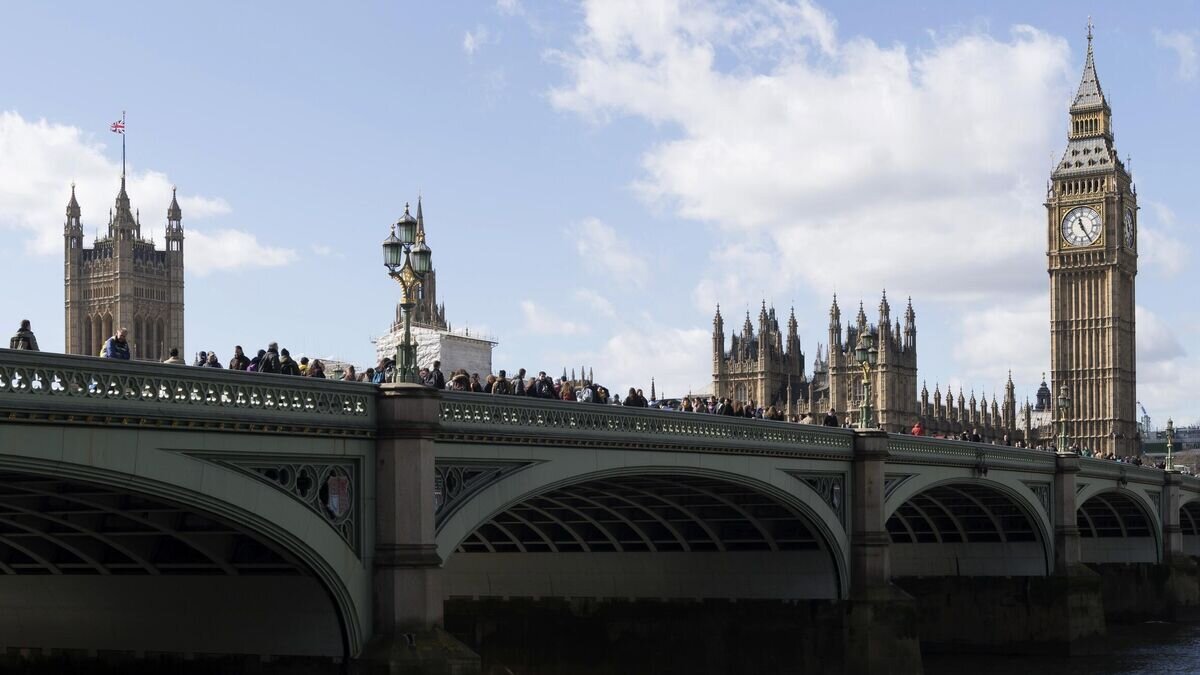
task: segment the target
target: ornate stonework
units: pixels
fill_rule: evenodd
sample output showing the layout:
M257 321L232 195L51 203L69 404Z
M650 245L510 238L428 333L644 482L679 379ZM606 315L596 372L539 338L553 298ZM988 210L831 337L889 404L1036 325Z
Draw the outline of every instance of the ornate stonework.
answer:
M714 370L714 395L740 401L752 401L765 407L773 405L784 407L807 391L808 383L804 376L804 355L801 350L794 311L789 319L786 337L780 330L774 307L768 309L764 300L759 316L759 331L755 335L748 311L742 332L731 336L730 350L726 353L723 320L718 306L714 320L713 348Z
M1067 150L1051 175L1046 204L1048 219L1048 263L1050 282L1052 393L1057 396L1062 385L1066 384L1072 400L1065 418L1068 443L1096 451L1126 455L1138 452L1135 381L1135 278L1137 271L1137 214L1136 188L1114 145L1111 112L1096 75L1089 29L1086 63L1076 97L1071 107Z
M184 356L184 278L182 213L174 194L168 211L165 234L166 250L158 250L153 242L143 239L139 216L132 211L123 176L105 236L98 236L91 248L84 248L81 212L73 186L64 229L65 261L65 349L70 354L97 355L106 339L121 327L127 328L131 357L135 359L163 360L174 347Z
M960 389L957 402L948 388L944 402L937 384L932 397L924 384L918 396L915 313L910 299L904 311L903 321L894 318L885 292L880 300L878 323L869 323L861 303L855 321L842 324L841 312L835 296L830 311L828 347L818 345L811 378L806 376L794 312L789 319L786 335L780 330L774 309L762 304L757 335L747 314L741 333L732 335L727 351L723 320L719 308L713 320L714 395L783 409L788 416L810 415L818 424L832 407L842 423L858 424L863 395L862 372L854 356L860 335L871 334L878 351L878 361L872 372L873 409L878 427L891 432L909 432L918 420L927 434L955 436L978 433L983 441L1012 442L1031 437L1018 431L1018 412L1011 375L1005 385L1003 402L996 397L977 399L973 390L968 401Z

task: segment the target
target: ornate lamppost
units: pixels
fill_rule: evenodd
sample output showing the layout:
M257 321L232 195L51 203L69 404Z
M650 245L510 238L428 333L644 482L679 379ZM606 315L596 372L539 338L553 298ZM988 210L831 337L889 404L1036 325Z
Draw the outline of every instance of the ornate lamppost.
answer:
M391 278L401 285L401 306L404 317L404 332L402 341L397 345L396 364L393 378L394 382L418 383L416 367L415 348L411 339L411 312L417 301L417 295L424 277L431 269L431 250L417 234L417 220L409 213L409 206L406 202L404 214L391 228L391 232L382 245L385 265Z
M1067 441L1067 425L1066 416L1071 404L1071 397L1067 386L1065 383L1061 385L1057 398L1057 409L1060 428L1059 443L1058 452L1068 452Z
M1173 421L1170 417L1167 423L1166 430L1167 452L1165 470L1168 471L1174 471L1173 458L1173 442L1174 432Z
M874 336L864 330L859 337L855 352L855 358L862 371L863 397L860 412L860 429L868 429L874 427L872 411L872 386L871 375L878 358L878 351L874 344Z

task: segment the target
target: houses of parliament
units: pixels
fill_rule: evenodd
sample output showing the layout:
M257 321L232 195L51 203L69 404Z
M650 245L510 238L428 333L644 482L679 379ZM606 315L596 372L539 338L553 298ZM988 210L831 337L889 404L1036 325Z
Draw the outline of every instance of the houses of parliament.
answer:
M727 350L723 319L718 306L713 329L713 378L715 395L773 405L794 414L823 414L831 409L845 422L856 423L864 393L862 373L853 356L860 336L870 333L878 350L878 365L871 371L873 403L881 429L906 432L919 421L928 433L956 435L977 430L985 440L1023 439L1029 442L1053 443L1061 423L1071 443L1098 453L1137 454L1141 442L1136 420L1135 281L1137 270L1137 190L1115 147L1111 110L1097 75L1089 25L1087 54L1080 83L1070 107L1066 150L1050 175L1045 196L1047 257L1050 292L1051 385L1043 381L1035 404L1017 405L1011 375L1003 387L1003 400L982 400L935 388L932 400L924 384L917 390L917 333L911 300L904 312L904 323L893 321L886 293L879 304L877 321L869 322L861 303L855 320L843 326L836 297L831 308L827 343L818 347L809 377L793 313L783 334L773 311L763 304L756 332L748 313L740 334L733 335ZM1055 402L1060 396L1069 403L1059 411Z
M125 327L132 357L136 359L163 360L173 348L184 354L184 237L181 209L174 193L166 214L164 233L165 249L158 249L153 240L143 237L140 213L133 211L123 175L114 206L109 213L106 233L97 236L91 248L85 248L81 206L76 197L73 185L67 208L63 234L65 262L65 335L66 353L97 356L106 339L121 327Z

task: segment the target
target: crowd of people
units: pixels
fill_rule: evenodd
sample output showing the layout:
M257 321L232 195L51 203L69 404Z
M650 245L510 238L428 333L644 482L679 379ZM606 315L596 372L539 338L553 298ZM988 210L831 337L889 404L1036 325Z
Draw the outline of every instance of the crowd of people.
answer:
M511 377L502 369L481 379L480 373L469 373L464 369L453 370L447 378L441 369L441 361L435 361L430 368L421 368L417 377L424 386L451 391L520 396L562 401L659 409L683 412L849 428L851 421L840 419L833 408L823 415L807 413L789 415L774 405L764 407L753 401L737 401L726 397L689 395L679 399L647 399L642 389L631 387L624 397L606 387L590 381L570 381L565 375L556 379L541 371L531 378L523 367ZM192 365L198 367L216 368L326 379L325 366L321 360L304 357L294 360L288 350L273 342L250 358L240 346L236 346L226 365L222 365L217 354L211 351L199 351ZM347 366L340 374L339 380L380 384L394 380L395 361L386 357L359 374L353 365ZM121 328L104 342L100 357L127 361L131 357L126 328ZM39 347L29 320L23 320L8 344L10 349L38 351ZM977 428L951 436L928 434L919 420L906 432L912 435L981 443L985 441ZM1076 446L1070 450L1082 456L1141 466L1145 463L1140 456L1118 456L1113 453L1095 453L1089 448ZM1028 444L1005 433L1002 438L989 441L995 445L1051 451L1058 449L1053 443ZM187 365L177 349L171 349L165 364ZM1154 466L1165 468L1160 461Z

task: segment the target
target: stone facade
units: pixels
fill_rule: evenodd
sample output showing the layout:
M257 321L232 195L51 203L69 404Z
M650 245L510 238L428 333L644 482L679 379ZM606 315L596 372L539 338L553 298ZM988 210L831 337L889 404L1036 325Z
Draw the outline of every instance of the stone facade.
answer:
M411 331L412 340L416 346L416 363L418 368L431 368L434 361L442 361L442 371L447 374L454 370L464 369L469 373L478 373L483 380L492 372L492 351L496 345L495 341L465 333L414 325ZM398 329L376 340L377 360L384 357L395 358L397 348L403 336L403 325Z
M983 441L1014 441L1031 438L1018 424L1018 417L1025 420L1026 406L1018 408L1015 397L1015 387L1010 374L1004 388L1004 400L999 402L994 393L989 404L986 394L978 400L973 390L968 401L964 396L963 391L959 390L956 403L954 394L948 387L944 400L937 384L931 398L926 386L922 385L919 407L919 420L927 435L956 437L964 433L973 434L978 433Z
M836 409L840 420L858 424L864 392L861 368L856 361L855 352L860 336L870 333L878 350L878 361L871 374L875 421L879 428L894 432L910 430L916 419L918 409L916 396L917 360L915 314L910 299L905 310L903 328L898 317L892 322L890 305L885 292L881 298L877 324L869 324L861 301L854 324L846 323L843 333L840 309L835 296L830 311L827 352L822 359L820 352L814 364L813 385L809 392L806 411L815 416Z
M759 333L755 335L748 311L741 334L731 335L730 350L726 353L723 320L718 306L714 321L713 346L714 376L714 395L741 401L751 401L767 406L786 406L807 390L807 382L804 376L804 356L801 350L794 310L789 319L786 337L780 330L774 307L768 309L764 300L759 316Z
M1061 386L1066 385L1072 401L1065 418L1068 443L1099 452L1114 452L1119 455L1137 454L1139 444L1136 415L1135 278L1137 271L1137 190L1114 145L1111 112L1096 75L1090 29L1086 60L1077 95L1071 106L1067 149L1051 175L1045 204L1048 218L1048 268L1050 280L1052 391L1056 397Z
M1006 385L1004 400L978 400L972 391L969 402L960 390L957 403L948 390L944 401L937 385L932 398L924 384L918 397L915 312L909 299L902 321L892 317L886 291L881 298L877 323L870 323L861 302L854 322L843 324L836 296L830 310L828 346L818 345L811 378L806 375L794 311L789 317L786 333L780 329L774 309L763 303L756 334L748 313L740 333L731 335L727 351L723 317L718 306L713 322L714 395L783 409L788 416L821 418L832 408L842 422L858 425L863 396L862 370L854 355L861 335L870 334L878 351L878 361L871 374L875 421L879 428L894 432L908 432L918 420L929 434L946 435L977 432L987 441L1024 438L1017 421L1024 412L1017 407L1011 375Z
M73 185L64 228L65 264L65 350L69 354L97 355L106 339L122 326L127 329L132 359L164 360L173 347L186 356L184 341L184 263L182 213L174 193L168 210L165 232L166 250L158 250L153 242L142 238L140 216L133 212L122 175L120 189L110 215L106 235L97 238L91 248L84 248L81 211Z

